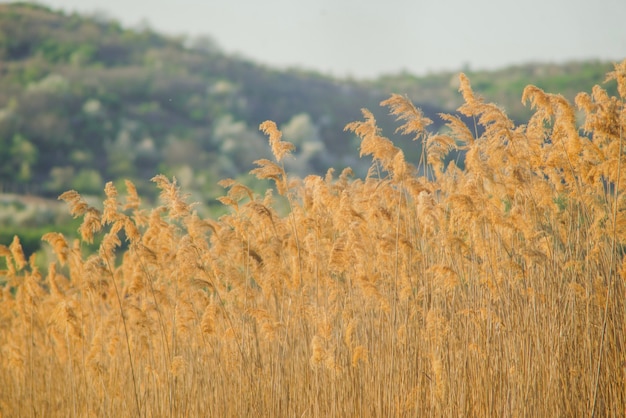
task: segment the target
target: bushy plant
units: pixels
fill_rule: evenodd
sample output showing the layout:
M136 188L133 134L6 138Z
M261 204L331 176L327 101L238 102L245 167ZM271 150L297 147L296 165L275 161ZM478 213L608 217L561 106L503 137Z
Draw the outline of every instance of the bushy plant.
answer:
M286 173L283 160L293 149L272 121L261 124L275 158L258 160L252 175L273 181L275 188L260 196L234 179L220 182L228 191L219 200L231 210L218 219L200 218L174 181L160 175L153 179L160 191L161 205L150 210L142 206L132 183L127 182L126 198L109 182L102 211L88 205L75 190L62 194L74 216L83 218L80 241L70 242L57 232L44 235L58 257L45 274L24 256L18 241L0 250L7 261L0 310L0 409L8 416L110 416L123 414L146 416L624 416L626 400L626 353L624 346L626 257L625 142L626 60L607 77L617 81L620 97L610 97L600 86L578 96L575 102L586 118L578 127L573 106L562 98L529 85L523 95L535 111L527 125L516 126L501 109L476 97L466 76L460 75L460 90L465 101L458 111L474 120L479 129L450 114L441 116L449 123L445 133L428 133L429 120L405 97L394 95L383 103L401 123L400 130L424 143L425 156L416 168L405 160L403 152L382 135L371 112L346 127L361 138L361 155L371 155L375 161L365 179L354 178L349 170L296 180ZM83 246L97 236L103 237L97 254L83 256ZM444 158L453 149L465 156L464 170ZM276 210L277 198L286 203L285 213Z

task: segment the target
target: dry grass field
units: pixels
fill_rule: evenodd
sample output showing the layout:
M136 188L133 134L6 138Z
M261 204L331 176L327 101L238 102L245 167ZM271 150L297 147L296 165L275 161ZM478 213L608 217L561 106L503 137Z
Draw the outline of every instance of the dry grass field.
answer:
M293 148L270 121L261 124L276 159L257 161L251 175L274 181L276 191L260 196L233 180L221 181L227 192L220 200L231 209L219 219L200 219L175 181L159 175L153 179L161 193L161 207L145 208L130 181L123 193L108 183L102 209L89 206L75 190L62 195L73 215L84 219L76 242L54 232L43 236L57 257L43 273L24 256L18 240L0 250L6 266L0 274L0 412L4 417L170 417L189 416L240 417L505 417L626 416L626 106L626 60L606 77L618 86L620 97L609 97L601 87L579 94L574 104L529 85L522 98L535 112L526 125L516 126L501 109L478 98L463 74L460 90L465 102L458 110L474 122L468 126L457 116L445 115L447 130L429 134L428 121L408 99L394 95L383 103L398 120L399 129L424 145L423 161L408 165L401 150L383 137L371 113L345 127L361 138L361 154L372 156L374 162L366 179L353 178L350 171L296 179L285 172L283 162ZM453 149L465 155L463 169L444 158ZM103 235L98 254L87 254L84 245Z

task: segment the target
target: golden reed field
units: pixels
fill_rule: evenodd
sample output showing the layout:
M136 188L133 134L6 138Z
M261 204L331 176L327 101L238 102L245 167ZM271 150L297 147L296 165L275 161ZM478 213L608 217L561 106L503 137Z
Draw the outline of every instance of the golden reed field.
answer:
M174 180L158 175L153 180L160 191L160 207L144 208L131 182L120 192L109 182L102 208L91 207L75 190L61 195L73 215L84 219L75 242L53 232L42 237L56 257L43 272L32 257L26 260L18 239L0 249L6 267L0 273L0 410L3 417L194 417L622 417L626 415L626 60L607 75L608 82L618 84L619 97L610 97L601 86L577 96L574 104L529 85L521 99L535 110L527 124L516 126L501 109L475 96L465 75L459 75L464 103L458 110L472 121L468 126L457 116L443 115L448 127L434 134L427 131L429 122L407 98L395 95L382 103L398 120L399 130L424 144L423 160L413 166L405 161L403 153L381 134L371 113L363 109L363 119L345 127L361 138L361 154L374 157L366 179L355 178L350 171L296 179L285 172L283 162L293 147L270 121L261 124L276 160L259 160L251 175L274 182L276 194L257 195L232 179L220 182L228 191L220 200L230 211L218 219L201 219ZM453 149L465 155L463 169L444 158ZM101 240L98 252L86 251L93 239Z

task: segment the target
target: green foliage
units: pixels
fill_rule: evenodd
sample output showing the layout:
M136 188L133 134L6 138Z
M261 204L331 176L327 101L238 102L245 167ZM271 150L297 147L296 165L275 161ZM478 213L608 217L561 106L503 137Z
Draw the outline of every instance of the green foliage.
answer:
M301 70L277 71L222 53L209 37L187 40L160 35L147 28L131 31L101 14L89 17L53 11L46 7L24 3L0 4L0 59L4 65L0 83L0 158L10 163L0 166L0 190L55 197L69 188L80 188L82 193L95 193L105 181L130 178L144 196L154 197L153 187L144 187L156 172L176 173L184 170L194 190L207 192L203 203L209 203L215 195L206 184L207 179L235 177L251 169L250 162L267 153L256 127L269 118L285 129L286 139L296 143L297 164L286 161L288 170L301 176L325 173L330 166L340 170L350 165L357 174L365 174L371 160L357 160L355 135L342 131L345 124L358 118L362 107L371 108L382 130L394 131L393 119L376 105L392 92L407 93L433 122L434 131L444 124L437 113L454 109L460 104L455 73L417 77L407 73L370 82L340 80ZM478 72L472 75L477 92L507 107L514 119L528 111L518 102L522 87L531 82L549 91L575 92L600 82L608 67L602 63L584 63L565 66L521 66L494 73ZM407 160L416 163L422 158L422 144L397 134L391 138L403 151Z
M102 178L99 172L95 170L91 169L81 169L77 174L72 183L72 189L80 190L87 194L98 194L102 191L104 187L104 183Z
M570 62L562 65L550 64L529 64L514 66L494 71L466 71L471 78L475 91L485 98L507 109L507 113L515 120L527 120L531 111L521 103L519 98L527 85L532 84L548 92L558 92L571 102L579 91L590 91L594 85L603 83L605 74L613 68L611 62L585 61L583 62ZM367 83L367 85L390 92L402 92L431 104L445 108L450 111L462 104L457 93L458 85L457 73L448 72L427 75L419 77L406 73L383 77ZM615 84L608 84L606 87L609 94L617 94Z
M132 179L144 195L151 195L154 190L141 186L158 171L175 172L185 165L193 172L194 184L202 184L202 178L234 177L248 171L253 160L267 152L257 129L259 123L270 118L284 125L298 115L306 119L311 131L316 133L316 146L303 151L314 154L315 149L328 149L328 158L309 158L301 174L324 173L330 165L341 166L345 154L354 155L352 135L341 130L347 122L358 117L360 106L374 106L383 97L355 83L341 82L312 73L275 71L223 54L209 38L187 41L158 35L148 29L128 30L102 16L86 17L55 12L46 7L19 4L0 5L0 56L7 65L0 83L0 112L10 117L0 117L0 155L13 163L0 169L0 182L4 191L27 192L53 197L76 184L93 191L97 183L123 177ZM225 136L218 134L225 120L240 130ZM26 138L32 147L12 148L12 138Z
M0 166L0 176L3 178L13 178L16 183L25 184L29 182L32 178L33 165L37 162L38 156L38 150L33 144L20 134L16 132L9 141L0 142L0 161L4 161Z
M53 228L51 227L38 227L34 228L14 227L3 227L0 231L0 245L10 246L14 236L18 236L25 253L28 256L38 251L41 246L41 237L48 232L52 232Z

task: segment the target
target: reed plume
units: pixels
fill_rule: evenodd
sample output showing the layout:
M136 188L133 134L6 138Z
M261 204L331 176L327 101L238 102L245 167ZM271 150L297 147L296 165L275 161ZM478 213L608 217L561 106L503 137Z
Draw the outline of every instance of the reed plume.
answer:
M51 257L46 268L24 252L18 237L0 250L0 412L9 416L191 416L624 416L626 400L625 336L626 224L624 129L626 125L626 60L607 76L608 83L616 83L620 97L613 97L601 86L577 96L574 105L562 97L528 85L521 98L534 112L525 125L512 122L504 110L479 98L465 75L460 74L460 92L465 102L456 113L439 115L447 125L439 131L429 132L431 122L406 96L394 95L381 103L399 123L398 131L419 140L423 159L413 162L383 134L370 110L345 128L360 139L360 155L374 158L368 176L358 179L350 169L297 179L285 171L284 160L294 148L271 121L260 124L275 158L258 160L250 175L274 182L263 195L232 179L222 180L224 213L218 218L203 218L175 180L159 174L152 179L161 194L153 209L141 201L132 182L125 182L125 192L107 182L102 209L93 208L76 190L61 194L73 217L83 218L75 239L52 231L42 237Z

